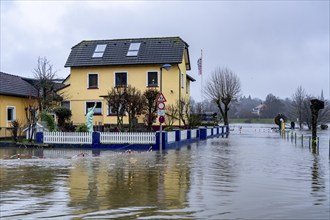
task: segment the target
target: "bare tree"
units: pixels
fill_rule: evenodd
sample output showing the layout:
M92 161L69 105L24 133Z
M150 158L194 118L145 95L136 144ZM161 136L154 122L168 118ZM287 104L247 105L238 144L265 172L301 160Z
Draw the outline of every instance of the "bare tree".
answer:
M182 120L185 126L186 127L190 129L197 126L201 124L201 112L200 103L198 103L196 104L193 99L189 99L191 100L186 100L181 103L183 106L184 113L181 117Z
M207 83L207 85L204 90L206 97L216 103L217 106L224 120L224 125L228 125L228 116L229 106L231 102L237 100L240 92L241 88L240 80L234 72L227 68L223 68L217 67L213 72Z
M159 94L159 91L155 89L147 89L143 94L144 98L145 96L146 104L145 108L146 114L146 121L148 129L148 131L151 131L153 122L157 117L157 113L156 115L157 109L157 104L156 100Z
M304 102L307 97L306 98L306 93L302 86L299 86L296 90L296 91L292 97L292 105L293 117L294 117L298 118L299 122L300 131L302 128L303 118Z
M145 103L146 102L144 97L138 89L130 85L129 84L126 90L126 103L127 103L126 107L128 115L129 127L129 131L133 131L135 129L137 122L136 116L137 114L141 114Z
M170 127L172 127L175 121L179 119L179 110L177 106L178 105L169 104L171 105L166 105L165 110L166 108L166 111L165 124Z
M106 98L107 101L111 112L116 114L117 118L117 126L119 130L121 130L123 126L123 117L126 111L127 103L126 95L127 97L126 88L124 87L114 87L116 88L112 88L112 90L108 92L108 94Z
M48 110L52 107L54 101L60 101L60 97L56 94L54 84L55 77L57 71L53 71L53 65L51 65L49 60L45 57L44 58L38 57L38 61L37 66L33 71L34 76L35 80L34 84L38 91L38 95L39 111Z

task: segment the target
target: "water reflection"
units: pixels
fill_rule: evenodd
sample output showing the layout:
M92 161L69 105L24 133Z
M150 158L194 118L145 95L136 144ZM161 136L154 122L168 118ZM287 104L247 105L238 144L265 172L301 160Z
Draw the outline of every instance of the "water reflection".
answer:
M320 160L318 155L314 154L313 157L313 163L311 169L311 175L312 179L311 184L311 195L315 198L314 205L321 205L325 202L327 201L327 197L325 195L325 190L326 190L324 178L324 174L321 167L320 168L319 160Z
M81 159L74 162L69 177L69 187L70 201L69 206L74 207L81 207L82 212L78 210L76 214L87 213L89 209L99 209L103 210L110 209L116 209L127 206L131 207L148 206L152 207L154 206L165 209L181 209L186 207L187 193L189 190L189 168L186 163L190 161L188 157L183 158L174 151L170 158L158 152L139 153L127 154L118 153L104 157L99 160L95 160Z
M0 217L5 219L36 218L57 219L83 219L87 218L106 219L273 219L329 219L329 158L321 146L319 154L313 154L308 147L297 147L294 143L282 139L276 134L261 131L257 133L252 126L251 133L247 127L230 135L228 139L216 138L203 141L179 148L161 152L134 152L130 154L123 152L98 149L48 149L0 148L0 156L21 154L28 155L30 159L0 159L0 184L1 210Z

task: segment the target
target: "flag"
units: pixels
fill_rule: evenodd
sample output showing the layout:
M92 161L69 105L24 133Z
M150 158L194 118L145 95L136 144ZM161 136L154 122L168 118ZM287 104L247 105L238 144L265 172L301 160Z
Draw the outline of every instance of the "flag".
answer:
M202 75L202 57L200 57L197 62L198 67L198 71L199 75Z

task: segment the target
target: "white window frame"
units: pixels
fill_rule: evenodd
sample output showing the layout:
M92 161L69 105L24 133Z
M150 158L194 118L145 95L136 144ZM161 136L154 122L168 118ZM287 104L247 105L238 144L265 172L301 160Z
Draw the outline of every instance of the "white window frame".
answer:
M111 112L109 112L109 107L111 107L107 102L107 116L115 116L118 114L114 112L109 113ZM126 116L128 113L125 111L123 115Z
M138 55L141 45L141 42L131 42L128 49L126 56L130 57L134 57ZM137 48L134 46L138 45L138 47Z
M152 87L159 87L160 83L160 75L159 71L155 70L150 70L146 72L146 87L149 87L148 80L148 76L149 72L157 72L157 86L149 86Z
M181 108L180 111L183 116L184 114L185 107L185 103L186 102L182 101L181 101L180 105L181 103L180 108Z
M87 73L87 89L95 89L99 89L99 73ZM94 88L95 87L90 87L89 82L89 75L97 75L97 86Z
M16 120L16 106L6 106L6 127L9 127L9 123L10 123ZM12 109L13 110L12 113L12 120L8 120L8 109Z
M87 100L89 101L85 101L85 111L84 109L85 113L86 116L87 112L87 103L94 102L92 103L98 102L96 103L100 102L101 104L101 114L99 114L97 113L96 115L103 115L103 101L101 100ZM94 112L93 116L94 114L95 116L95 111Z
M129 82L128 71L115 71L113 75L113 86L116 87L117 87L116 84L116 73L126 73L126 77L127 79L126 82L127 80L126 88L129 84Z
M106 49L107 45L108 44L97 44L93 53L92 58L102 58ZM99 46L105 46L103 50L97 50Z

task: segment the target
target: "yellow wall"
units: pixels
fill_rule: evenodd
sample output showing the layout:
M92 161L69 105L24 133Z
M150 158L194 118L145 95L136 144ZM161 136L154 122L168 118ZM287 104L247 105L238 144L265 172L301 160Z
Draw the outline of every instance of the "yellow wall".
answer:
M90 67L72 67L71 70L70 77L65 81L71 85L61 90L66 94L68 100L70 100L70 106L72 113L72 120L74 124L78 124L85 123L85 105L86 101L102 101L102 116L94 115L94 124L115 124L117 120L116 116L107 116L107 104L105 99L99 96L105 96L114 86L114 77L116 72L127 72L127 84L135 87L143 93L147 89L147 72L153 71L158 72L158 85L160 85L160 65L129 65L125 66ZM177 65L172 65L171 70L167 71L163 68L162 75L162 92L167 100L166 105L175 104L179 99L179 88L181 91L181 99L185 98L189 100L190 93L186 94L186 66L183 58L183 63L179 64L182 73L184 73L184 85L181 89L181 83L179 80L179 69ZM98 89L88 89L88 74L98 74ZM124 117L124 123L127 123L127 117ZM139 122L142 122L142 117L140 117ZM159 90L160 86L155 88Z
M0 127L3 127L0 131L0 137L9 136L10 136L9 131L5 132L4 126L5 127L10 127L11 125L12 124L7 122L7 106L11 106L15 107L16 116L16 120L20 122L22 126L26 125L25 106L26 108L29 104L33 104L35 101L28 98L20 97L8 96L4 95L0 95Z

